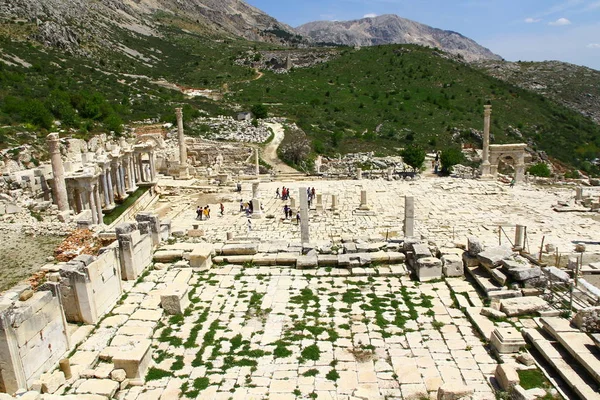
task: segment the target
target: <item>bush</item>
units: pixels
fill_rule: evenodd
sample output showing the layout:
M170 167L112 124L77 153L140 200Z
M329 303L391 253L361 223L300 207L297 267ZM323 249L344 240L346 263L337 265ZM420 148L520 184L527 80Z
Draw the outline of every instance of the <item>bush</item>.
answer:
M411 146L404 149L401 154L404 163L410 166L414 171L419 170L422 166L425 160L425 151L421 148L417 146Z
M551 173L549 168L547 164L543 163L538 163L528 168L527 171L530 174L534 176L541 177L550 177Z
M252 114L258 119L262 119L267 118L268 114L267 107L261 104L255 104L251 109Z
M442 167L441 171L442 175L450 175L454 166L463 162L464 160L464 156L462 152L459 148L448 148L441 151L440 161Z

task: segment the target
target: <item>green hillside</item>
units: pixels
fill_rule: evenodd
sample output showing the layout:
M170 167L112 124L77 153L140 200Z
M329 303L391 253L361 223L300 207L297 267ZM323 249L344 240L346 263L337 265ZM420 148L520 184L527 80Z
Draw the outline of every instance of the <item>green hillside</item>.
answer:
M525 142L568 164L592 171L589 161L600 155L600 127L591 121L541 96L493 78L480 71L447 58L438 51L422 47L393 45L357 49L340 48L338 56L325 63L280 74L267 71L258 80L254 70L235 61L249 52L278 49L272 45L209 35L193 22L159 16L163 37L136 35L129 31L116 31L120 41L130 54L102 48L87 48L92 57L77 57L24 40L25 33L36 28L20 23L5 24L0 30L0 58L7 60L8 55L18 56L32 66L0 64L0 150L25 143L40 143L48 131L57 129L52 122L59 119L62 129L70 129L74 135L82 137L110 131L120 134L128 123L150 119L174 122L174 107L184 105L187 122L202 111L212 115L233 115L235 109L248 109L257 104L266 103L270 115L287 117L298 124L311 138L315 152L329 154L371 150L381 153L396 153L397 149L414 143L433 150L458 142L479 143L471 129L482 130L484 104L489 101L494 106L492 131L495 143ZM222 90L227 93L222 101L186 97L180 92L151 82L162 80L185 87ZM201 130L187 129L188 134L201 134Z
M492 131L495 143L530 142L536 147L569 164L582 166L585 160L597 157L600 144L600 127L584 117L531 92L517 88L487 75L466 65L440 56L438 51L416 46L390 45L342 51L342 56L325 64L305 69L296 69L287 74L268 73L260 80L233 86L231 100L242 103L261 102L269 105L271 115L287 115L294 119L312 137L315 148L320 152L329 153L372 150L386 153L415 142L430 149L448 146L453 141L478 142L470 132L470 128L483 130L483 105L489 102L493 105Z

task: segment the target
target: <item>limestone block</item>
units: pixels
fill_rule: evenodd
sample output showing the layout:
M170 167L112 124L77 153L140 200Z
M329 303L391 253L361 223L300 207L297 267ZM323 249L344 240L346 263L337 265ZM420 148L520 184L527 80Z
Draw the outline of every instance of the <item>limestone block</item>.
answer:
M318 258L318 263L319 267L337 266L338 264L338 256L336 255L326 255L320 254L316 257Z
M254 260L254 255L232 255L230 256L224 256L222 257L225 262L233 264L243 264L250 263Z
M550 278L554 281L569 282L570 277L567 273L555 267L547 267L543 269L543 271L548 274Z
M355 243L351 242L348 242L343 244L344 248L344 252L347 254L353 254L357 252L358 251L357 246Z
M221 254L224 255L255 255L258 251L258 244L244 243L239 243L237 244L226 244L222 247Z
M183 258L183 254L184 254L183 250L159 250L154 253L153 259L155 262L166 263L172 263L179 260Z
M540 277L542 272L539 266L532 266L530 267L523 267L508 269L508 273L513 279L518 281L522 281L534 278Z
M63 371L58 370L57 371L46 373L41 375L40 379L42 386L41 384L42 393L47 393L51 394L56 392L62 384L63 385L66 381Z
M114 369L110 374L110 379L120 383L121 382L125 381L127 377L126 374L125 370L121 369Z
M520 380L517 372L515 368L507 363L498 364L498 365L495 371L495 376L498 383L501 389L507 391L511 389L515 386L519 384Z
M90 379L85 381L77 388L76 393L79 394L89 394L107 396L105 397L112 398L119 388L119 383L116 382L109 379Z
M377 251L369 254L372 262L384 263L388 263L390 260L389 253L382 251Z
M40 400L42 397L41 393L40 393L36 391L29 391L18 397L21 400Z
M480 314L489 317L496 319L500 319L505 318L507 317L505 313L503 312L490 307L483 307L481 310Z
M600 307L588 307L578 311L573 321L578 328L584 332L591 333L600 333Z
M354 253L356 254L351 254L349 257L351 262L355 260L356 261L358 261L358 265L363 266L365 266L371 264L372 260L371 255L370 253Z
M121 369L125 370L127 378L131 380L134 383L143 383L147 369L151 361L151 355L152 353L150 340L142 340L134 345L131 349L119 352L113 356L114 369Z
M438 279L442 277L442 261L434 257L426 257L416 260L416 271L419 281L426 281L431 280Z
M212 265L212 258L213 248L212 244L202 243L195 246L189 257L190 267L195 268L210 268Z
M432 257L432 254L430 250L428 245L419 243L413 245L413 251L415 260L417 260L423 258Z
M252 263L258 266L273 266L277 265L277 254L267 253L268 254L263 253L259 253L255 255L254 254Z
M173 283L166 288L160 296L161 305L166 315L182 315L189 304L188 291L188 285L184 284L179 284Z
M522 364L527 366L531 366L535 364L535 359L528 353L522 353L517 356L516 360Z
M296 262L299 255L299 253L278 253L276 259L276 265L296 265Z
M471 256L476 256L478 255L486 249L479 239L473 236L467 238L467 246L468 254Z
M345 268L349 267L350 265L350 256L347 254L339 254L338 257L338 267Z
M470 268L475 268L479 266L480 264L479 259L475 256L472 255L467 252L464 252L462 256L462 260L465 267Z
M387 252L390 264L391 263L401 263L405 262L406 258L405 254L400 252L392 251L388 251L390 252Z
M443 255L441 259L443 267L442 266L444 276L449 277L459 277L464 275L463 261L460 255L456 254L447 254Z
M296 268L299 269L306 269L317 268L318 264L318 260L317 256L312 256L306 255L308 256L298 256L296 263Z
M490 346L498 353L503 354L518 353L521 347L525 346L526 343L521 334L514 328L495 328L490 337Z
M513 252L511 248L506 246L498 246L489 248L484 251L480 252L477 256L482 265L489 269L498 267L502 261L509 258L513 256Z
M445 383L439 387L437 394L437 400L458 400L470 398L470 396L474 393L473 389L461 383L455 382Z
M548 303L543 299L539 297L520 297L516 298L502 299L501 302L501 310L506 313L509 317L525 315L534 313L541 310L548 308Z
M501 285L505 285L508 278L505 274L498 269L495 269L491 271L491 275L493 279Z

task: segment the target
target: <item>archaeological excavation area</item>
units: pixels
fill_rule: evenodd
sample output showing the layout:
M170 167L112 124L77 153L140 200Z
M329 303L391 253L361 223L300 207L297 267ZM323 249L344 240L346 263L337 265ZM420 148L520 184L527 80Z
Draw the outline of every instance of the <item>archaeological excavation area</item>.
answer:
M594 186L537 182L521 174L515 187L492 178L440 177L429 173L406 175L394 159L377 160L381 167L368 171L347 167L355 160L319 160L319 172L309 175L290 171L278 165L266 174L261 163L274 149L258 145L270 131L277 146L283 132L281 120L270 121L243 145L184 137L179 110L178 127L171 137L146 133L133 140L84 143L50 134L51 164L9 176L36 203L47 222L34 226L43 230L54 224L71 233L52 257L39 267L39 274L8 289L0 297L0 399L344 399L598 399L600 379L600 293L599 190ZM490 148L489 159L497 163L498 152L511 151L520 156L520 147ZM26 226L16 208L27 208L13 198L13 225ZM135 201L113 214L132 195ZM496 166L488 164L490 176L497 173ZM290 195L282 200L283 187Z

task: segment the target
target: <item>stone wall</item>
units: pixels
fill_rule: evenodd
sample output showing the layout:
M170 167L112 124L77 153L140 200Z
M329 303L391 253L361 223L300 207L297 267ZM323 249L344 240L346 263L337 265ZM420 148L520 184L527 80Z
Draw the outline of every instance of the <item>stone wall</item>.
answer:
M581 331L589 333L600 333L600 307L588 307L577 312L577 313L573 321L574 323Z
M52 290L41 290L28 297L25 293L30 289L22 288L16 288L6 293L0 300L0 368L2 372L0 376L0 388L9 393L13 393L20 388L30 387L33 381L56 364L69 349L69 340L62 305L58 293L57 284L46 283L45 287Z
M121 296L123 290L121 283L121 268L118 251L118 243L116 242L104 249L102 254L97 257L87 256L80 256L60 268L60 291L63 302L66 319L70 322L93 324L97 323L103 315L111 309Z
M122 280L135 280L152 261L152 255L155 244L151 231L143 232L139 229L138 223L134 222L127 222L119 225L115 228L119 245L121 272Z

